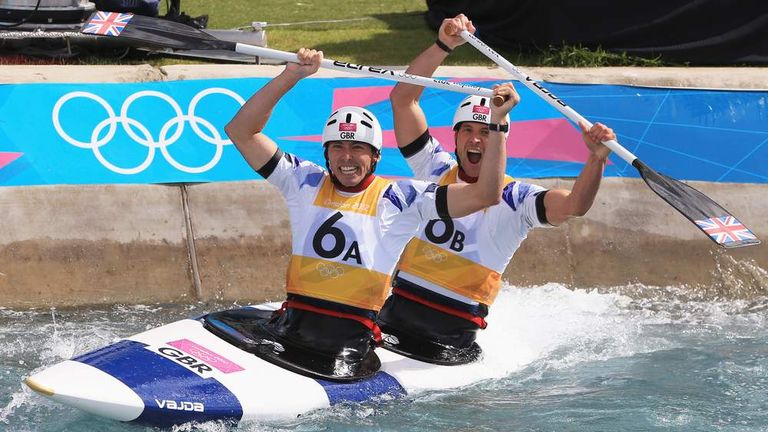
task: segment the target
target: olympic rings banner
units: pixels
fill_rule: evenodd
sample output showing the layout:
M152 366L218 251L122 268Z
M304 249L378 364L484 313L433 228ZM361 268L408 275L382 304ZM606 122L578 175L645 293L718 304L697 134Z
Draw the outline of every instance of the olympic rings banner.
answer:
M244 161L223 130L246 99L265 84L269 79L224 79L130 84L21 84L0 86L0 185L110 184L125 183L180 183L246 180L260 178ZM655 169L679 179L712 181L768 183L768 92L661 89L600 85L567 85L547 84L548 88L590 120L604 122L616 130L621 143ZM320 135L325 120L332 111L344 105L365 106L380 119L384 132L383 158L376 172L388 176L408 176L412 175L395 145L389 93L392 83L371 78L315 78L303 80L279 102L265 131L284 150L323 165ZM578 175L587 153L576 128L542 100L518 84L523 102L514 110L507 149L509 174L516 177L572 177ZM455 107L464 95L426 89L421 101L432 131L447 150L453 151L452 117ZM638 173L618 158L612 158L605 175L635 177ZM462 80L489 87L495 82Z

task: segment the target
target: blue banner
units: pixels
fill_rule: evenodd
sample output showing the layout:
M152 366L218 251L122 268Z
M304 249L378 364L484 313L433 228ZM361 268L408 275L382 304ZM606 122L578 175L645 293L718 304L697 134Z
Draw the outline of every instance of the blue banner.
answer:
M258 179L223 132L224 127L248 97L266 83L269 79L221 79L209 80L121 84L21 84L0 86L0 185L33 185L202 182ZM768 92L638 88L626 86L550 84L546 87L591 121L600 121L616 129L620 143L656 170L679 179L730 182L768 183ZM372 78L319 78L303 80L280 101L264 131L285 150L324 165L320 136L325 119L334 109L346 105L365 106L380 119L386 143L377 173L389 176L411 176L410 172L394 142L392 115L388 97L392 83ZM576 128L557 111L519 84L522 101L514 110L508 144L508 174L517 177L572 177L577 176L588 153ZM453 150L452 115L463 94L426 89L421 101L432 132L448 150ZM605 175L636 178L637 171L613 155ZM489 87L492 81L461 80Z

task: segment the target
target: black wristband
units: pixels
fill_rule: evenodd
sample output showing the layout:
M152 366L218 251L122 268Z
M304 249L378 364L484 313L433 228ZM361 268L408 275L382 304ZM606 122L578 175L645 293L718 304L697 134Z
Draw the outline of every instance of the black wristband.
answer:
M442 50L450 54L453 50L444 43L438 38L437 38L435 42L436 45Z
M491 131L507 133L509 130L509 124L503 124L489 123L488 126L489 130Z

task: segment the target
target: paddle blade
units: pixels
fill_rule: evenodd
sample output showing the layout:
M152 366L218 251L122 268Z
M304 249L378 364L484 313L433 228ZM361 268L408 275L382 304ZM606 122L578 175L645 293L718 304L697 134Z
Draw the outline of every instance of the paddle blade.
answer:
M716 243L727 248L734 248L760 244L760 240L745 225L714 201L693 187L655 171L636 158L632 165L637 168L643 179L653 191L697 226Z
M232 42L222 41L203 31L187 25L167 20L126 13L106 12L97 11L93 13L81 29L82 33L113 37L139 42L143 46L154 46L167 48L187 50L198 49L211 49L234 50L236 44Z

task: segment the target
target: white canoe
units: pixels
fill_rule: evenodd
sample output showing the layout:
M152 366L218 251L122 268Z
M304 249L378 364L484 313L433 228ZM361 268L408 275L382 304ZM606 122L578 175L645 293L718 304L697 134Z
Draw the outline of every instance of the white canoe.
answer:
M25 382L30 388L58 402L101 416L117 420L159 426L215 420L238 422L282 419L341 403L360 402L378 399L386 400L425 390L437 390L465 385L478 380L477 373L462 373L481 367L478 363L459 366L437 366L408 358L384 349L376 350L382 362L381 370L372 378L348 383L340 383L310 378L288 371L237 348L205 329L199 320L185 319L126 338L106 347L51 366L27 378ZM257 308L274 310L279 304L272 303Z

